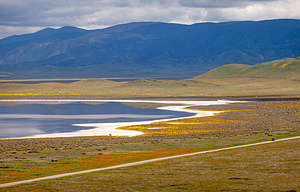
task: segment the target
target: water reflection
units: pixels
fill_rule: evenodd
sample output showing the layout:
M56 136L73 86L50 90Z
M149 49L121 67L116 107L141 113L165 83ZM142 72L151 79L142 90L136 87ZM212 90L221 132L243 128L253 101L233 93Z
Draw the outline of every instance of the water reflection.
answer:
M93 128L89 127L74 126L74 124L97 123L126 122L151 120L158 119L182 117L191 115L188 113L155 109L144 109L131 107L121 103L109 102L111 103L97 104L71 103L50 105L44 104L28 104L13 106L0 106L0 138L4 138L21 137L44 133L54 133L71 132L79 130Z

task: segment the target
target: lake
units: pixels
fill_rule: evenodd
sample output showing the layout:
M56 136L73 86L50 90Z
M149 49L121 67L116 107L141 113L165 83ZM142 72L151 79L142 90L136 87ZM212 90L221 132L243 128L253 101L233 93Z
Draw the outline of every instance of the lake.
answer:
M74 103L60 104L59 103L53 104L32 104L10 105L5 105L0 102L0 138L13 138L24 137L42 134L65 133L95 128L92 126L77 126L73 124L113 123L120 122L135 122L152 120L176 118L190 116L193 114L184 112L158 109L145 109L133 107L127 105L119 102L109 102L102 104L87 104L79 102L72 102Z

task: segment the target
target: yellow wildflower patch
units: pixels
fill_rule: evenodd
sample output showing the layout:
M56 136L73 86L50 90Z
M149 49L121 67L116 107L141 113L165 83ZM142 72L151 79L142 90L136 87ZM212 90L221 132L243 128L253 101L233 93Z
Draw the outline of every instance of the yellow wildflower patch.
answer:
M53 94L47 94L31 93L0 93L0 96L50 96L63 95L67 95L65 94L59 94L61 93ZM66 94L69 95L81 95L79 94Z
M271 64L273 65L271 66L275 67L279 65L281 63L279 62L275 62Z
M280 65L280 68L284 69L285 67L292 63L293 62L287 62L287 63Z
M247 123L246 121L236 120L228 120L215 117L221 113L217 114L217 115L209 117L202 117L186 118L174 120L157 122L145 125L123 126L118 129L122 129L140 131L146 133L142 136L152 136L175 135L195 134L199 133L212 133L216 132L233 131L229 128L224 128L224 126L220 127L213 126L218 124L227 125L235 123ZM224 113L237 111L239 110L228 110L221 112ZM196 109L188 108L190 110L200 110ZM212 126L207 126L211 124Z

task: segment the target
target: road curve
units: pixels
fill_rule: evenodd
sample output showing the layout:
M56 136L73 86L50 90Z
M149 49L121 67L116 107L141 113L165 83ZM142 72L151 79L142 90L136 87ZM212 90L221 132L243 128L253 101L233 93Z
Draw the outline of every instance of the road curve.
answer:
M9 187L17 185L30 183L43 180L54 179L63 177L76 175L81 174L107 170L126 167L140 165L148 163L177 158L191 156L202 154L215 152L228 150L247 147L259 145L267 144L284 141L295 139L300 139L300 136L295 136L297 137L292 137L288 138L278 139L274 141L268 141L250 144L236 146L217 149L210 150L191 153L184 154L165 157L152 159L141 161L129 163L118 165L101 168L92 169L81 171L68 173L49 176L32 179L14 182L8 183L0 184L0 188Z

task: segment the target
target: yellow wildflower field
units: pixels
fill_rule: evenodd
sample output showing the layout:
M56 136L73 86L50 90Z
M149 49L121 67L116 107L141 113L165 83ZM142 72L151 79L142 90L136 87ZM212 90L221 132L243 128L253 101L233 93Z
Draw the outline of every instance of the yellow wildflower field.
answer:
M247 121L235 120L231 120L218 118L218 115L231 112L235 110L227 110L210 117L196 117L179 119L175 120L156 122L150 124L142 125L124 126L118 128L121 129L140 131L146 133L142 136L155 136L178 135L193 134L204 133L208 133L221 132L232 131L231 127L226 128L226 125L237 123L239 124L243 123L247 123ZM187 108L190 110L198 110L200 109ZM222 124L222 126L214 126L214 125ZM206 111L201 109L200 111Z

